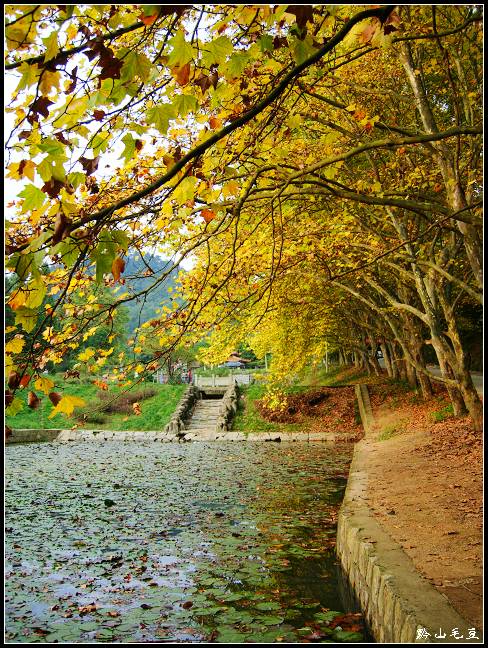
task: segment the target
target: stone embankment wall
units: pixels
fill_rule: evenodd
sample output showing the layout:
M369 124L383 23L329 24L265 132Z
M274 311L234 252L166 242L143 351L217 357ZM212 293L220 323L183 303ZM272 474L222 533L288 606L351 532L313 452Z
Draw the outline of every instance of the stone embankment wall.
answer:
M229 430L232 424L232 421L237 411L237 405L239 396L237 384L233 382L226 390L222 399L217 420L216 431L221 432Z
M366 385L356 385L356 394L365 432L365 438L356 444L343 503L338 517L337 550L342 566L365 617L372 634L378 643L460 643L449 634L456 627L464 638L468 636L469 623L461 617L441 594L424 578L416 571L415 566L399 545L383 530L370 509L366 500L368 475L364 468L367 464L368 438L371 434L373 421ZM423 628L429 635L423 639L416 636ZM435 639L441 627L447 637Z
M61 429L13 429L11 435L7 437L6 444L34 442L49 441L56 440L61 432Z
M185 391L177 407L173 413L170 420L164 429L164 432L174 437L179 435L181 432L185 428L186 422L190 415L196 400L199 396L199 391L194 385L189 385Z

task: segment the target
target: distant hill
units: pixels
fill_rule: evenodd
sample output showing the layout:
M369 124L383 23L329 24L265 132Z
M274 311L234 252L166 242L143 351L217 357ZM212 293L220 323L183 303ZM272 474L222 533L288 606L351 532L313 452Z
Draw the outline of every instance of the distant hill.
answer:
M155 254L144 254L144 262L138 253L131 252L125 260L126 264L123 276L125 280L124 289L131 295L146 290L165 274L170 269L172 262ZM174 288L179 273L185 271L177 267L159 284L146 295L133 300L125 305L129 319L127 326L129 335L142 323L158 316L157 310L163 305L169 305L171 296L167 288ZM118 295L123 291L119 290Z

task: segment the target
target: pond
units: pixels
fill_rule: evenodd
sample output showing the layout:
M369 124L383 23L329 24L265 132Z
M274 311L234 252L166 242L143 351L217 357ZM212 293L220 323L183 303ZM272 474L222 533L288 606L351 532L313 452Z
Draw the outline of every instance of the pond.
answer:
M322 443L215 443L162 444L145 441L118 443L25 444L7 447L6 468L6 642L86 643L175 642L327 642L360 641L361 620L341 604L335 553L336 516L343 495L352 447Z

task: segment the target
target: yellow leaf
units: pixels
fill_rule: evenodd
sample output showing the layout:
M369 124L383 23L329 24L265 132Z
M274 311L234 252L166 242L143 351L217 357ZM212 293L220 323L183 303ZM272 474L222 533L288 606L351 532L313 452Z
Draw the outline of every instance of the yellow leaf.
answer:
M28 295L25 300L24 304L26 308L30 309L34 309L40 306L46 294L46 287L42 278L40 276L29 282L28 287Z
M236 195L239 191L239 184L234 180L232 180L224 185L223 188L223 193L224 197L228 197L232 195Z
M78 355L78 359L82 361L87 361L92 357L95 355L95 351L91 348L87 348L86 350L82 352Z
M138 346L139 347L135 347L134 350L135 353L141 353L142 351L142 347Z
M5 348L5 352L8 353L12 353L16 354L21 352L25 344L25 340L21 338L15 337L6 344Z
M35 382L35 389L43 391L47 396L51 392L55 385L53 381L47 377L43 376L39 376Z
M21 170L22 176L25 176L34 182L34 174L36 170L36 166L32 160L24 160L24 162L21 168L21 162L19 165L19 170Z
M52 72L48 70L44 70L40 82L39 86L40 90L43 95L48 95L53 87L59 89L60 76L60 72Z
M56 57L59 52L59 47L57 37L57 32L53 32L48 38L43 39L43 43L45 44L46 48L44 55L44 63Z
M87 403L82 399L75 396L63 396L56 406L49 415L50 420L54 416L59 413L64 413L69 416L73 412L75 407L80 407L85 405Z

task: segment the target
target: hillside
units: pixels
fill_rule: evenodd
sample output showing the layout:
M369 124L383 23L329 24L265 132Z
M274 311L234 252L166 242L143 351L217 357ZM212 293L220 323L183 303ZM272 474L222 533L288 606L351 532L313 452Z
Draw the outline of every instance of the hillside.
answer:
M138 252L132 252L126 259L126 264L124 272L125 283L124 288L131 296L148 289L159 281L155 288L145 295L141 296L126 304L128 318L127 331L130 336L141 323L157 316L157 311L162 305L170 303L171 293L181 268L176 268L163 280L165 274L171 266L171 261L163 258L156 254L144 254L144 261Z

